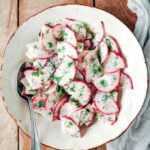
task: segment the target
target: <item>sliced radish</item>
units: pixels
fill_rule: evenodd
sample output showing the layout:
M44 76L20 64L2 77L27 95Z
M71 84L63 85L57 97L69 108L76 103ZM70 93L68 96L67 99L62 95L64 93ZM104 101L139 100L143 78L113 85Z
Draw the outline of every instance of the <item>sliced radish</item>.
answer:
M58 100L55 105L53 109L53 113L54 117L58 120L60 120L59 115L61 106L67 101L68 97L66 96L63 97L59 99Z
M72 58L76 58L74 59L78 58L77 51L75 47L71 44L69 42L63 41L61 41L57 43L57 46L58 58L59 61L65 60L63 59L67 56L70 56Z
M37 95L40 91L40 89L34 90L32 88L26 78L25 77L20 80L20 81L24 86L24 91L23 89L24 94L28 95L32 94L30 95Z
M85 111L83 114L84 118L83 116L83 121L86 126L89 127L92 123L94 119L95 113L95 111L91 104L88 104L85 108L84 107Z
M25 62L25 68L32 68L33 66L33 62L31 61L27 61L29 62Z
M43 87L43 90L46 90L51 87L54 83L51 79L47 79L49 80L45 83L44 82L42 89ZM42 92L43 92L44 91L42 91Z
M82 107L81 107L77 109L73 112L72 113L70 116L76 123L78 126L82 126L84 123L84 121L86 113L85 114L86 110Z
M47 62L48 66L50 63L50 67L52 64L53 68L54 68L58 66L59 64L58 59L58 55L55 54L55 55L48 59Z
M89 63L89 60L93 57L97 55L97 49L95 50L89 51L89 52L84 54L83 63L83 67L86 69Z
M77 103L74 101L69 101L65 103L61 106L60 111L60 117L63 116L70 116L72 113L73 112L77 109L79 108L78 103Z
M119 70L118 72L117 72L110 74L105 74L102 76L97 78L97 77L92 80L93 82L93 83L98 90L105 93L111 92L113 90L119 85L120 80L120 76L121 74Z
M46 107L40 107L38 108L37 106L35 109L34 107L34 112L40 114L44 115L46 111L45 108Z
M62 118L61 116L61 121L62 133L67 133L72 137L82 137L81 131L79 127L73 119L69 117L65 116L63 116Z
M103 113L103 116L101 112L100 115L102 115L105 120L109 121L111 124L112 126L116 121L116 116L117 114L108 115L104 114ZM114 91L110 93L110 95L117 103L118 96L118 92L116 91Z
M87 36L87 32L86 28L82 22L75 20L71 20L67 18L63 21L65 21L67 25L71 27L76 34L77 36L77 40L80 41L84 41L85 40Z
M103 40L102 43L101 41L99 45L100 51L99 49L100 55L101 63L105 63L103 62L107 59L108 53L108 49L107 45Z
M38 108L37 106L35 109L34 107L34 112L40 114L41 114L45 117L49 119L51 121L53 121L53 115L52 114L53 112L49 110L50 111L46 111L45 107L40 107Z
M46 100L45 104L45 108L47 112L47 113L49 116L50 121L53 121L54 119L53 113L53 109L58 99L59 93L60 92L56 91L54 92L49 94L48 98Z
M91 39L88 39L84 41L84 49L89 50L91 50L93 45L92 46L92 42Z
M119 46L115 38L109 35L108 34L105 38L105 42L107 43L108 47L108 49L118 53L120 52Z
M78 60L73 61L75 62L75 65L78 71L79 70L84 76L84 70L83 65L81 61L77 59Z
M84 48L84 43L82 42L78 42L77 45L77 51L79 52L83 52Z
M59 40L63 37L64 27L62 24L57 24L53 27L52 32L53 36L57 39Z
M103 73L102 66L100 64L97 56L92 57L89 61L89 63L85 71L85 78L87 82L91 82L92 79L97 78L98 78L103 75Z
M115 51L110 51L108 56L106 60L103 64L105 74L106 73L114 73L120 70L121 69L125 68L126 66L124 58L119 54L114 52Z
M51 56L51 55L46 52L42 47L40 42L35 42L33 43L27 44L28 51L26 52L26 56L30 59L45 58L47 58Z
M23 77L20 81L24 86L26 89L31 90L32 90L32 88L26 78L27 77Z
M42 79L38 77L40 76L35 76L31 74L37 74L35 73L39 74L40 73L36 71L38 70L31 69L29 69L25 71L24 74L32 90L38 89L42 87L41 80Z
M57 89L58 87L56 83L52 83L46 90L45 88L44 94L48 95L56 91L57 91Z
M109 115L114 114L119 112L119 107L117 103L112 96L108 93L103 93L98 91L95 96L94 100L94 104L97 109L104 114Z
M41 43L44 50L49 53L55 53L56 51L56 40L52 34L53 27L52 29L52 27L48 25L44 25L42 28L42 30Z
M47 97L46 96L42 94L39 94L35 96L32 98L33 107L37 107L35 106L40 102L46 101ZM44 104L42 107L44 107L46 105Z
M82 80L83 81L84 80L84 76L83 75L79 69L78 68L75 75L75 79L78 80Z
M91 92L89 86L83 81L72 81L72 83L71 81L69 85L68 83L68 91L67 89L68 94L72 95L73 98L77 99L82 106L86 105L90 100L91 98Z
M54 68L53 68L49 66L46 66L40 70L30 69L24 71L24 74L27 80L32 88L32 90L37 89L43 86L41 85L43 84L47 81L50 76L54 71Z
M104 36L104 25L103 21L100 21L95 27L94 29L93 27L93 37L94 35L93 40L93 44L95 48L102 40Z
M70 82L74 79L76 71L76 69L73 61L72 58L68 57L66 57L64 61L59 65L54 74L54 82L60 85L60 86L64 86L66 84Z
M89 28L86 24L87 34L87 39L92 39L93 37L90 27Z
M97 93L97 89L92 83L88 83L89 86L92 94L92 99L93 97L94 96L95 96L96 91Z
M35 90L30 90L26 88L24 88L23 92L25 93L23 94L30 95L34 95L35 96L40 93L40 90L39 89Z
M76 35L72 29L70 27L66 26L66 27L63 34L62 41L66 41L70 43L71 44L76 47L77 45L77 39Z
M48 58L41 58L33 60L33 67L36 69L40 69L44 67L46 65L47 61Z
M131 78L127 73L121 72L120 86L119 84L120 88L127 89L132 89L133 91L133 83Z
M59 93L60 92L56 91L54 92L49 94L48 98L47 98L45 106L46 110L53 109L53 108L55 105L58 99Z

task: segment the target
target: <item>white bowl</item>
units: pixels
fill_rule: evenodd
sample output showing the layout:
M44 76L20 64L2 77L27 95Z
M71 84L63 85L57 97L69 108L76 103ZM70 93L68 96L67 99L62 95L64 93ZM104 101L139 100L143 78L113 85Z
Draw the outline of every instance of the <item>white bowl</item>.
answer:
M43 24L50 21L54 23L59 19L66 18L72 18L86 22L92 26L93 25L100 20L103 20L104 22L106 33L110 34L116 38L120 46L122 53L125 57L127 62L127 66L128 66L125 70L131 77L133 81L134 90L129 90L123 91L120 104L121 109L118 120L114 125L110 125L101 121L98 121L89 128L86 133L82 138L73 138L65 134L61 133L60 125L60 121L55 121L51 123L45 118L39 115L36 115L38 129L41 142L46 145L59 149L87 149L99 146L110 141L114 139L124 132L131 124L141 109L146 95L147 87L147 69L143 53L141 47L132 33L125 25L116 18L110 14L104 11L95 8L79 5L66 5L64 6L58 6L47 9L36 15L32 17L20 26L16 32L12 37L8 44L5 52L3 68L2 75L2 91L5 103L8 109L9 114L15 119L19 127L23 129L25 133L30 134L30 124L29 113L28 108L26 102L21 99L17 92L16 87L16 82L18 70L20 66L25 60L26 44L31 42L36 39L37 35L41 28Z

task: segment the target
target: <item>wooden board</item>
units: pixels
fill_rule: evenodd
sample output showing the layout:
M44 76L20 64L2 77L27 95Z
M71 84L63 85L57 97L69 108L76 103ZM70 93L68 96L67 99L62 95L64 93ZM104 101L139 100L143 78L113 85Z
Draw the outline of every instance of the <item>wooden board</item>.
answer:
M20 0L19 15L19 23L21 24L27 19L33 15L37 13L46 8L57 5L64 4L81 4L91 6L93 6L93 0Z
M96 7L104 10L112 14L122 21L125 25L126 24L133 32L134 28L137 18L136 14L132 12L131 11L127 6L127 0L95 0L95 5Z
M1 66L3 59L2 55L3 57L4 50L8 41L8 40L13 32L16 30L17 26L17 0L6 0L0 2L0 36L1 34L0 43L0 76L1 74ZM1 97L0 98L0 150L6 150L4 149L10 150L8 149L17 150L18 148L18 128L14 121L11 118L7 112L5 108ZM0 78L0 91L1 89L1 76ZM1 95L1 90L0 93Z

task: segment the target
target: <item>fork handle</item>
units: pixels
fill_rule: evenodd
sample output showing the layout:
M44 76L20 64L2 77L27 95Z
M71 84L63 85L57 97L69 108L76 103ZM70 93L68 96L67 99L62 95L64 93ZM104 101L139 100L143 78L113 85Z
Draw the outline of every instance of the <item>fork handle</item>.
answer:
M28 97L28 101L30 114L31 126L31 150L41 150L41 145L39 139L38 133L37 129L36 124L34 113L33 106L31 99L31 98Z

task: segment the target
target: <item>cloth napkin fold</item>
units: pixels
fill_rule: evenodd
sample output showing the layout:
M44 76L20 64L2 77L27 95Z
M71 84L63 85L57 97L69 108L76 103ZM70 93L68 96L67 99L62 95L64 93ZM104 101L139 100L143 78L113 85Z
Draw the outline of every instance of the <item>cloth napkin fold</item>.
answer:
M107 144L107 150L150 150L150 88L149 88L148 91L146 99L144 105L140 114L134 122L126 132L120 137L114 141L110 143ZM150 71L150 0L128 0L128 6L131 10L137 14L138 18L135 28L134 33L136 37L141 45L142 46L145 57L147 63L148 71ZM150 84L149 82L148 85L150 87ZM150 80L150 76L149 74L149 78Z

